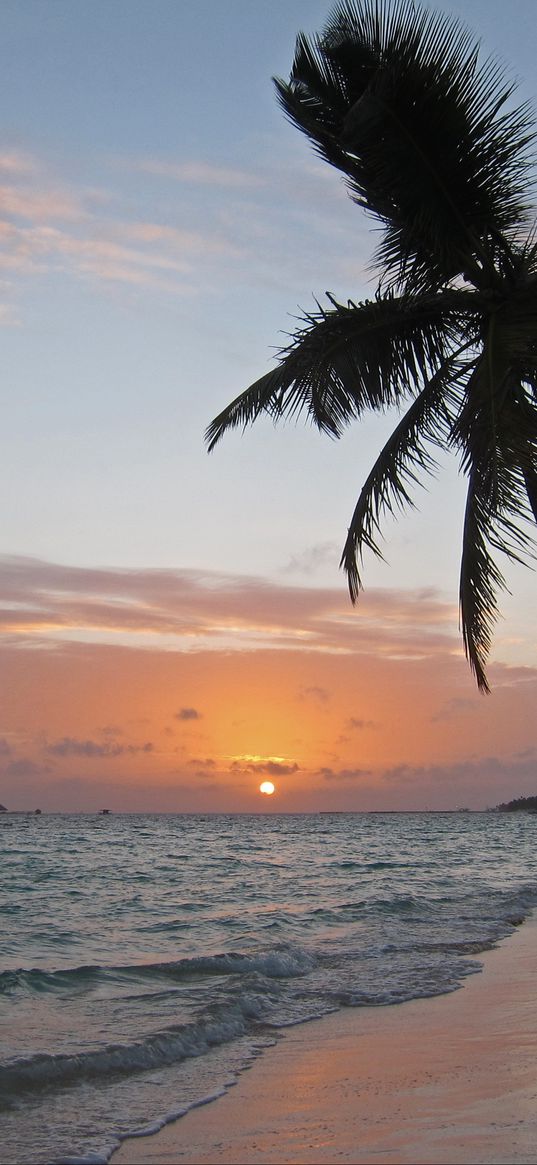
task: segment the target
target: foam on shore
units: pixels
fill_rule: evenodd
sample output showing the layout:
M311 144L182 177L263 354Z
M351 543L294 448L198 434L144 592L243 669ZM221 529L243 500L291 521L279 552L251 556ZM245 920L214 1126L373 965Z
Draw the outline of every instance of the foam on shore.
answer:
M275 1047L268 1049L224 1096L209 1105L193 1110L148 1138L126 1140L112 1159L112 1165L232 1165L280 1165L346 1162L358 1165L413 1163L417 1165L533 1165L537 1160L537 1013L535 1005L537 965L537 919L535 915L497 949L480 955L485 970L467 979L461 989L452 994L390 1006L345 1009L331 1016L290 1029Z

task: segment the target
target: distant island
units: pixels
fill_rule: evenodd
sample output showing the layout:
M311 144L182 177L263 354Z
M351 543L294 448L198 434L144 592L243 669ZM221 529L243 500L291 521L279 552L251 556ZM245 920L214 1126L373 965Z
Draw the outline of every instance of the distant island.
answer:
M528 797L521 797L498 805L497 810L501 812L522 812L537 813L537 795Z

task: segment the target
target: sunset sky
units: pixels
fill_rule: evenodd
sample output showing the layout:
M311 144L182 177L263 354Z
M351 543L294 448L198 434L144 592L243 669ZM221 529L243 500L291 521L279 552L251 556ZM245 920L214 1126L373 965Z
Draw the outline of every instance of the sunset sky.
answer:
M277 108L270 76L288 76L297 32L321 30L331 3L298 0L3 0L0 51L3 135L0 144L0 291L2 427L0 802L12 809L74 810L269 811L483 807L537 790L537 627L534 572L508 569L489 676L493 694L480 697L461 651L457 602L464 483L453 460L416 495L417 510L386 526L385 563L366 561L366 592L354 610L337 563L360 486L394 419L372 419L334 442L307 427L260 422L244 435L232 434L208 457L202 434L215 413L270 367L296 317L326 291L355 298L374 293L372 225L350 201L338 174L320 162ZM519 98L537 99L536 0L472 0L439 6L465 20L520 82ZM275 782L274 798L259 795L262 780Z

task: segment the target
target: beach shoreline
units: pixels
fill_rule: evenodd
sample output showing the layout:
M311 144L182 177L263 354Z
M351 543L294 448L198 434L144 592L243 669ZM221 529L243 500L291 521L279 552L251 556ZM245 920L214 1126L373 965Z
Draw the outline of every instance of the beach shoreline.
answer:
M537 918L535 914L496 948L477 956L484 970L466 978L461 988L450 994L379 1007L349 1008L287 1030L274 1047L267 1049L222 1097L192 1111L150 1136L127 1138L112 1156L112 1165L232 1165L308 1165L344 1162L361 1165L414 1162L418 1165L496 1165L537 1162L537 1020L535 1008L535 974L537 970Z

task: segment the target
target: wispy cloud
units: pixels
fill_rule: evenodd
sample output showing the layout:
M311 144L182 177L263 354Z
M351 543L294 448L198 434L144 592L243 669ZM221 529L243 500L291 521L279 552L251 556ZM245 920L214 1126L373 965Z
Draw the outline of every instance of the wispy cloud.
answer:
M208 233L204 234L199 231L183 229L163 224L151 222L138 221L130 223L121 223L115 228L119 234L145 244L163 244L168 248L172 247L175 252L194 258L201 256L223 255L228 256L241 254L240 249L228 239Z
M330 767L324 767L320 769L320 775L324 781L333 782L331 781L344 783L349 782L363 781L366 778L370 778L372 774L370 769L356 768L343 768L336 770Z
M107 281L119 281L138 285L152 283L162 284L163 276L185 276L190 269L190 261L182 261L179 256L149 249L130 247L111 238L87 237L81 238L56 227L42 225L29 228L0 220L0 238L3 248L0 258L0 269L28 275L32 273L43 275L52 270L70 272L78 277L91 276Z
M311 685L301 689L298 696L302 699L313 700L320 704L325 705L330 701L330 692L325 688L319 685Z
M149 288L167 295L197 295L230 289L230 263L233 267L233 286L281 287L282 277L307 299L318 281L321 256L325 255L330 276L354 280L365 271L357 248L349 260L343 215L331 213L329 188L340 211L344 202L336 182L330 189L317 170L291 154L275 176L272 163L257 156L249 169L216 164L199 158L141 158L93 159L97 181L88 186L64 173L52 173L50 165L22 152L0 153L0 268L24 279L60 273L71 279L125 286L126 293L136 296L137 289ZM309 573L332 552L327 546L312 552L311 562L295 560L288 569ZM303 242L314 232L317 242L314 250ZM303 199L302 184L308 182L308 201Z
M477 758L471 757L451 763L420 765L400 764L385 770L381 778L392 788L400 788L408 792L428 792L434 804L439 791L443 792L447 803L466 805L483 804L484 795L492 806L506 795L505 790L511 789L516 796L535 793L535 756L509 754L504 756L486 755Z
M461 714L469 714L476 711L479 706L479 697L472 699L465 697L453 697L442 706L437 713L433 715L432 720L437 722L444 720L450 720L455 718L459 718Z
M327 541L313 546L304 550L301 554L293 555L284 568L284 573L312 575L321 568L328 564L338 564L341 556L341 548L334 542Z
M23 154L7 153L0 156L0 269L27 277L58 271L75 278L151 287L172 293L195 292L210 272L202 273L203 264L214 265L241 256L240 247L212 221L201 229L171 221L158 221L132 214L134 208L147 205L141 191L129 200L124 193L63 183L51 177L38 160ZM193 163L185 172L192 182L197 169ZM210 169L199 166L199 175L209 181Z
M0 185L0 214L37 222L46 222L52 220L77 221L86 217L87 213L78 197L66 191L55 189L46 190L34 189L28 189L12 185Z
M50 771L49 766L39 763L28 757L21 757L7 764L2 770L3 775L7 777L23 778L27 777L42 776Z
M10 636L34 636L92 638L96 632L112 641L140 643L140 638L177 648L233 646L238 649L266 646L358 654L378 653L397 658L417 658L458 649L455 612L432 591L367 591L356 610L351 608L345 590L284 586L258 578L184 570L94 570L61 566L31 559L5 557L0 564L0 630ZM323 684L305 687L303 694L318 701L327 698ZM189 717L196 709L185 709Z
M51 756L62 757L81 757L90 759L97 758L116 758L123 755L134 755L140 753L148 753L154 751L154 745L151 741L140 744L121 744L108 741L101 742L89 739L81 740L70 737L63 737L62 739L51 743L45 746L45 752Z
M17 150L0 152L0 174L7 176L17 175L17 176L34 174L37 171L38 167L34 158L22 151Z

